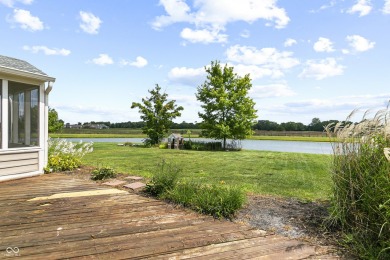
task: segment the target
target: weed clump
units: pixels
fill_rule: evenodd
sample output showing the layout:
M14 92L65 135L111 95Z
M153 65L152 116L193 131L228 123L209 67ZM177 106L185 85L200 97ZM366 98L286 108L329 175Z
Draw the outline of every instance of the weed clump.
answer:
M373 118L367 118L367 112L360 123L329 125L325 128L329 136L336 135L337 139L333 144L333 160L332 169L333 191L331 216L329 224L340 226L344 238L342 243L362 259L390 259L390 164L388 152L390 145L390 111L386 109L378 112Z
M153 195L158 197L193 209L201 213L209 214L217 218L229 218L234 215L236 211L242 207L245 202L246 196L238 187L230 187L223 184L217 185L208 185L202 184L192 181L187 182L180 179L181 169L162 160L162 163L158 165L158 170L154 173L150 182L147 186L146 190Z
M176 203L193 209L201 213L211 215L217 218L229 218L233 216L237 210L241 208L244 203L246 198L244 193L238 187L226 187L222 185L206 185L193 182L184 182L179 184L176 188L164 194L162 197Z
M167 192L174 189L176 187L181 169L176 166L172 164L167 163L163 160L158 164L156 172L153 175L150 181L146 187L146 191L153 195L158 197Z
M114 169L110 167L100 167L100 168L93 170L91 174L91 179L94 180L102 180L106 179L113 178L116 176L116 173Z

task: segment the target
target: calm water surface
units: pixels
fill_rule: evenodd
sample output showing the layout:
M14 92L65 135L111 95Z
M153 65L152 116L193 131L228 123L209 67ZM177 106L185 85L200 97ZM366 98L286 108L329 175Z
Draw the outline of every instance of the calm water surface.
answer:
M332 154L332 149L331 144L327 142L310 142L288 141L259 140L242 140L241 143L243 149L248 150L274 151L287 152L296 152L318 154ZM138 143L142 142L143 138L68 138L66 139L73 142L77 142L81 140L85 142L104 142L123 143L127 142ZM192 140L201 141L206 141L209 139L197 138L192 138Z

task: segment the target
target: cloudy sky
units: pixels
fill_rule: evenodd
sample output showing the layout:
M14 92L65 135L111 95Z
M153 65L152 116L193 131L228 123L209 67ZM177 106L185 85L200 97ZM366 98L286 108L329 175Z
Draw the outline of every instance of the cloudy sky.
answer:
M64 121L72 123L101 120L114 122L140 121L138 111L129 109L132 101L141 101L157 83L185 109L179 121L198 122L199 105L195 97L196 88L205 80L204 67L216 60L234 67L238 75L250 74L253 86L250 95L255 101L259 119L280 122L294 121L309 123L314 116L322 120L343 119L355 108L368 109L383 108L390 99L390 0L232 0L114 0L55 0L0 0L0 31L2 35L0 54L26 60L57 79L50 97L50 103Z

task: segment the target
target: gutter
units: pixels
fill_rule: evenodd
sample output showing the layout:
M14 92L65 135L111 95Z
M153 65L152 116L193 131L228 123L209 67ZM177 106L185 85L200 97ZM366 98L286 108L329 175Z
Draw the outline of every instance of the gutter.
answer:
M7 73L5 74L10 74L24 77L32 79L34 79L47 82L47 81L52 82L50 81L54 82L55 80L55 78L43 75L32 73L26 72L21 70L13 69L5 67L0 67L0 72Z

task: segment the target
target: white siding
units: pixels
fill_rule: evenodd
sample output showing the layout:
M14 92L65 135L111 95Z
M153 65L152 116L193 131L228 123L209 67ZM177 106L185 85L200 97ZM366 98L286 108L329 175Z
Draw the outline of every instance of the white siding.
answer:
M39 154L38 150L33 152L9 153L10 154L4 153L0 154L0 177L11 175L21 174L25 173L38 172L39 170Z

